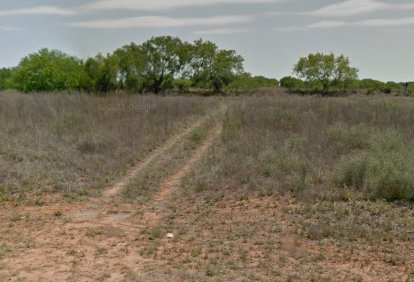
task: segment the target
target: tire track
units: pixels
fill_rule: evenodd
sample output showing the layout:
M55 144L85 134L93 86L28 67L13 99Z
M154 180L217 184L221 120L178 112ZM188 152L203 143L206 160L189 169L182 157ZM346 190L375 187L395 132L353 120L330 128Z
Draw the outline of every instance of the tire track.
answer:
M115 196L122 192L126 185L149 164L165 153L208 119L221 116L225 107L209 114L192 124L182 132L176 135L134 167L117 183L108 190L104 192L102 197L89 200L78 205L68 204L65 208L64 218L60 219L54 215L55 209L62 209L61 203L45 208L44 212L48 214L39 218L38 224L31 224L29 229L23 221L15 223L27 228L25 236L31 236L31 247L24 250L18 254L8 257L3 261L11 271L6 276L12 281L95 281L104 275L110 274L110 281L124 281L129 273L144 273L147 267L164 265L165 261L143 256L142 251L150 244L147 231L154 227L159 226L163 218L168 215L168 202L173 191L178 188L182 180L203 157L207 154L209 149L222 132L222 122L217 120L217 125L209 132L205 140L196 148L191 156L176 172L165 179L157 191L152 201L146 205L130 202L112 201Z
M167 203L172 193L181 183L183 179L192 169L207 153L209 149L213 144L216 139L221 135L223 128L221 123L213 128L204 142L194 153L190 159L175 173L167 178L160 187L159 192L155 196L152 203L153 212L145 213L144 218L147 227L155 227L159 225L163 216L167 213L166 209Z
M176 135L171 138L165 143L160 147L156 149L142 161L130 169L124 177L105 191L102 196L107 199L111 198L121 193L124 188L129 184L134 177L135 177L146 167L153 161L162 155L173 147L177 143L180 141L188 134L205 122L211 115L206 115L206 116L197 121L192 124L182 132Z

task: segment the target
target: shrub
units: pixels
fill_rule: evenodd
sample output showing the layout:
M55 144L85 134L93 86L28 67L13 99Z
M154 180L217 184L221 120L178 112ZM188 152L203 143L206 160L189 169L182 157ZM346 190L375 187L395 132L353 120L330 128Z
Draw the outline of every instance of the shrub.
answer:
M247 73L236 76L233 80L226 88L227 91L235 92L247 92L257 90L263 88L274 88L279 86L279 82L275 79L268 78L261 76L251 76L250 74Z
M399 151L384 153L378 151L372 158L372 163L370 169L369 179L367 181L367 188L373 198L380 199L384 199L388 201L401 200L414 200L414 173L413 166L414 164L411 158L405 152Z
M368 140L369 147L361 154L357 155L353 154L343 156L336 166L334 173L334 181L340 187L346 187L358 189L363 191L367 198L378 199L383 199L388 201L403 200L414 200L414 162L411 157L410 150L413 146L412 144L403 144L401 135L392 131L386 132L375 132Z
M383 175L377 175L376 178L373 178L373 181L370 185L374 193L374 197L380 199L384 199L388 201L403 200L414 200L414 177L407 175L401 171L396 171L394 166L387 170L383 171Z
M344 187L350 187L358 189L362 189L366 181L366 177L368 168L368 159L364 156L348 156L342 158L336 168L335 173L335 181L339 186Z
M190 80L182 79L178 79L180 80L175 80L173 84L175 89L181 91L181 92L185 92L189 90L192 85L192 81Z
M280 86L286 88L290 90L288 91L300 89L304 87L304 82L300 79L289 76L287 77L283 77L280 81Z
M78 59L56 50L41 49L38 53L31 54L22 60L11 76L12 83L16 85L16 89L26 92L33 92L71 90L79 90L81 81L83 76L82 62Z
M345 124L340 123L329 127L327 130L328 141L332 143L338 150L353 150L364 149L369 146L369 137L371 129L363 125L356 126L347 128Z

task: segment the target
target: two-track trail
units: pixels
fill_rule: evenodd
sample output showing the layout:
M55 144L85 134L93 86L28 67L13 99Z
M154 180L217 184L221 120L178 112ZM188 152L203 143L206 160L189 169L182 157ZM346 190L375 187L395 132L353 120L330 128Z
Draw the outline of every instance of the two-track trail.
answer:
M155 150L142 161L135 166L130 169L123 178L114 185L106 190L103 194L103 198L109 198L117 195L121 193L124 188L129 184L131 180L153 161L169 150L187 135L196 128L200 126L209 117L207 116L195 122L182 132L176 135L170 139L164 144L162 146Z
M165 208L168 200L173 190L177 188L180 184L183 178L191 171L195 164L201 160L206 154L208 150L216 139L221 135L222 131L222 125L220 124L213 129L208 137L202 146L197 149L192 156L177 172L166 179L161 186L159 191L154 198L153 203L154 211L146 215L146 226L151 227L158 226L160 223L160 221L165 213Z
M0 260L0 282L5 281L123 281L134 275L145 273L145 268L169 263L141 257L140 253L148 243L148 231L160 225L164 217L168 215L168 202L174 189L178 189L183 179L199 161L205 157L209 149L222 133L221 119L216 117L222 114L225 108L223 107L213 115L205 117L194 123L185 130L172 138L161 147L155 150L141 162L134 167L117 183L104 192L102 197L91 199L77 203L65 203L59 202L48 204L42 207L17 207L0 216L1 235L8 241L14 240L12 250ZM191 156L171 175L165 178L160 187L154 187L155 195L151 201L145 204L126 202L117 197L130 182L152 163L184 140L187 135L211 118L217 123L198 147L194 149ZM55 214L58 209L62 216ZM22 220L12 220L18 216ZM4 228L8 228L8 232Z

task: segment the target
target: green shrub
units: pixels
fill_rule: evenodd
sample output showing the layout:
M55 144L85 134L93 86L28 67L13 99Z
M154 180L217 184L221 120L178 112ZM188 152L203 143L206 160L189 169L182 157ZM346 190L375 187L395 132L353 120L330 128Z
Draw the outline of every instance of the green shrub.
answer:
M413 145L404 143L401 135L392 131L373 133L368 139L368 146L364 151L358 155L352 154L343 156L337 164L334 171L334 181L338 187L347 187L357 189L363 191L367 198L377 199L381 199L389 201L402 200L414 200L414 161L411 156Z
M399 151L386 153L379 151L372 156L373 160L370 169L370 173L367 185L368 190L373 197L379 199L384 199L388 201L401 200L414 200L414 171L413 166L414 164L411 157L403 151Z
M257 90L261 88L274 88L279 86L279 84L278 80L261 76L251 76L250 74L246 73L236 76L232 81L226 88L227 91L235 92L245 92Z
M403 200L414 200L414 178L392 169L389 171L384 171L384 175L378 176L371 184L372 188L370 189L374 190L374 197L380 199L384 199L388 201Z
M371 129L363 125L356 126L347 128L344 124L335 124L327 129L328 140L333 143L337 150L353 150L364 149L369 146L369 137Z
M280 86L286 88L290 90L295 90L303 88L305 85L305 83L300 79L293 77L289 76L287 77L283 77L280 81Z
M176 80L173 82L174 88L175 89L179 91L184 92L188 91L191 87L192 85L192 81L190 80L182 79L178 79L180 80Z
M349 187L358 189L362 189L366 181L366 177L368 168L368 161L366 157L362 156L348 156L341 159L335 171L335 181L339 186L344 187Z
M80 90L80 83L83 76L82 62L78 59L60 51L54 50L43 49L38 52L31 54L24 58L16 68L11 76L11 80L18 90L25 92L46 92L66 90Z

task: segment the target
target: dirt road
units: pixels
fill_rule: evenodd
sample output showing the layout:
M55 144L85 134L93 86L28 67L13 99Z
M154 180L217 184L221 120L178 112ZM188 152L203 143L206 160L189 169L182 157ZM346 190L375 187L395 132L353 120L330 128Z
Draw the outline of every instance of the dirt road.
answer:
M170 196L173 190L178 188L183 178L192 168L199 161L208 153L208 149L220 135L222 130L222 125L218 124L211 130L202 144L194 150L193 155L172 175L165 179L152 201L146 205L135 203L127 203L117 199L117 195L147 166L157 158L172 148L193 130L203 124L208 117L194 123L185 130L171 139L161 147L153 152L144 160L129 171L123 179L105 191L101 197L73 204L57 202L40 207L16 207L6 212L2 217L2 222L13 222L7 226L1 226L3 230L8 229L3 235L7 241L13 242L13 250L4 250L4 253L10 252L1 260L0 271L0 281L121 281L127 279L131 274L143 272L147 266L161 265L166 262L142 258L140 252L152 236L164 236L168 234L152 234L166 214L166 208Z

